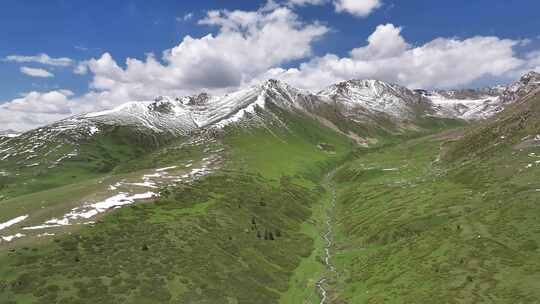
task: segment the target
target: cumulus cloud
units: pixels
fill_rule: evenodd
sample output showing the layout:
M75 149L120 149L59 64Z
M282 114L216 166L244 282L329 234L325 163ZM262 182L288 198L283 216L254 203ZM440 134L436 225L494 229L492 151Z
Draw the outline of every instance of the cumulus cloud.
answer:
M380 25L368 39L367 45L353 49L348 57L342 57L332 54L314 58L296 68L287 69L273 68L263 75L259 79L270 77L278 78L301 87L318 89L335 82L355 78L374 78L397 83L413 88L422 87L454 87L468 84L483 77L501 77L526 65L527 60L518 58L514 52L514 47L518 45L521 41L479 36L466 39L450 38L437 38L423 45L415 47L405 41L401 34L401 29L391 24Z
M382 2L379 0L335 0L334 4L336 12L345 12L360 17L365 17L369 15L378 8L382 6Z
M63 118L71 114L76 105L70 98L75 94L68 90L54 90L56 91L42 92L33 91L24 94L20 97L0 105L0 124L3 129L26 130L38 126L47 124Z
M71 102L68 98L74 95L70 90L55 90L55 91L45 92L45 93L34 91L26 93L21 97L1 105L1 109L13 111L17 111L31 113L62 114L71 114Z
M336 12L341 13L348 13L358 17L366 17L382 6L381 0L286 0L285 4L290 7L301 7L309 5L322 5L332 3L334 7ZM272 1L269 1L269 5L276 3Z
M535 50L537 51L531 51L530 53L526 54L527 64L525 68L520 72L522 73L528 71L533 70L537 72L540 72L540 50Z
M119 66L110 53L105 53L99 58L92 59L82 63L76 69L77 73L91 72L94 76L90 88L100 91L107 91L112 94L126 96L130 99L147 99L159 94L186 94L206 90L213 91L239 87L270 68L310 56L312 43L324 35L329 30L326 26L316 23L303 23L293 11L285 7L278 7L272 10L244 11L239 10L231 11L224 10L207 12L206 16L197 22L201 25L219 28L216 35L211 34L198 38L187 36L176 46L163 52L159 60L151 53L143 60L128 58L125 63L125 68Z
M80 61L73 69L73 73L80 75L84 75L88 73L88 61Z
M39 68L21 67L20 70L20 72L26 75L34 77L41 77L43 78L54 77L54 74L44 69Z
M10 55L4 58L4 61L24 63L38 63L46 65L59 66L68 66L72 64L73 60L67 57L53 58L46 54L42 53L34 56L12 55Z
M351 57L357 60L374 60L388 58L400 55L407 50L410 46L401 35L402 27L396 27L392 24L378 25L375 32L370 35L367 40L368 41L368 45L364 47L353 49L351 52Z
M64 118L67 116L64 114L56 114L36 113L32 113L17 111L10 111L0 108L0 125L2 126L2 130L10 130L23 131L40 126L46 125Z

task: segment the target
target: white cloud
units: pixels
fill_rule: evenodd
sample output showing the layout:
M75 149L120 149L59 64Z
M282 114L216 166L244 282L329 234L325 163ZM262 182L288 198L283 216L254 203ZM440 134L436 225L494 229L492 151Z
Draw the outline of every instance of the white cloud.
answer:
M192 12L190 12L185 14L181 17L176 17L176 21L180 22L183 21L185 22L190 20L193 19L194 15Z
M517 74L522 74L525 72L533 70L533 71L540 72L540 50L535 50L537 51L531 51L530 53L526 54L527 63L524 69L523 69Z
M74 67L73 72L74 73L80 75L84 75L88 73L88 61L81 61Z
M76 48L74 49L81 51L88 51L89 49L90 48L79 45L77 45L73 47Z
M356 78L374 78L402 84L412 88L425 87L451 87L465 85L484 77L503 77L525 66L528 60L518 58L514 52L514 47L518 45L521 41L479 36L466 39L448 38L438 38L418 47L412 47L401 35L401 29L391 24L378 26L374 33L369 37L367 45L352 50L349 57L341 57L331 54L315 58L302 64L297 68L287 69L273 68L257 79L263 79L269 77L278 78L298 86L313 89L319 89L336 82Z
M376 29L368 38L368 45L364 47L354 49L350 52L353 59L360 60L372 60L388 58L399 55L406 51L410 46L401 35L402 27L396 27L392 24L378 25Z
M382 6L382 0L286 0L285 5L289 7L300 7L310 5L323 5L328 3L332 3L334 7L336 12L341 13L348 13L358 17L366 17ZM268 0L267 6L271 7L278 5L272 0Z
M66 90L54 90L56 91L45 92L45 93L34 91L27 93L22 96L0 106L4 110L17 111L21 112L34 113L59 114L71 114L71 101L69 101L69 97L74 96L73 92Z
M67 116L64 114L57 114L35 113L30 113L18 111L12 111L6 110L0 107L0 125L2 126L2 130L10 130L23 131L31 129L40 126L46 125L64 118Z
M382 2L379 0L334 0L334 4L336 12L344 12L349 13L356 16L363 17L370 15L373 11L382 6Z
M26 130L38 126L50 123L66 117L71 114L76 105L69 98L73 96L73 92L66 90L56 90L47 92L38 92L34 91L27 93L20 97L6 103L0 104L0 124L3 129Z
M120 67L109 53L103 54L100 58L88 60L77 67L76 72L81 73L89 71L93 74L92 89L125 99L147 99L160 94L185 94L197 92L201 90L222 91L228 88L236 88L272 67L310 56L312 43L324 35L329 29L317 23L306 24L299 19L297 15L288 8L278 7L273 10L245 11L209 11L199 24L218 28L218 34L210 34L197 39L187 35L177 46L163 52L161 60L152 55L147 56L145 60L127 58L124 68Z
M20 70L20 72L26 75L34 77L41 77L43 78L54 77L54 74L44 69L39 68L21 67Z
M327 0L287 0L286 4L290 6L297 6L316 5L320 5L324 4L328 2Z
M46 54L40 54L33 56L10 55L3 59L7 61L23 63L31 63L29 62L39 63L47 65L58 66L68 66L72 64L73 60L69 58L65 57L57 58L53 58Z

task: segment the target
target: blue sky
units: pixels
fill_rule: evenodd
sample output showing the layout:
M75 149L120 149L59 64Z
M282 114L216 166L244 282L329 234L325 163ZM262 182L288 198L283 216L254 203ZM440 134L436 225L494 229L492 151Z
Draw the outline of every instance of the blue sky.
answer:
M219 93L236 89L270 77L282 79L300 87L317 89L346 78L378 78L411 87L457 87L491 85L515 79L520 72L540 66L540 2L535 0L461 0L447 1L417 0L285 0L272 2L247 0L223 1L135 1L3 0L0 4L0 80L0 100L6 110L9 104L23 97L8 110L37 114L22 107L54 100L41 117L52 114L51 119L66 113L97 109L118 104L124 99L149 99L138 87L149 86L149 93L188 94L203 90ZM241 58L231 58L230 53L242 50L250 43L261 44L256 38L268 24L276 25L275 39L282 43L270 46L272 50L259 49L260 54L243 63ZM205 46L205 52L199 52L200 41L195 41L191 49L178 51L178 57L193 58L193 65L174 58L172 63L162 56L162 52L181 45L187 35L199 39L209 34L221 38L220 43L213 41ZM482 60L483 50L500 50L485 56L486 62L471 70L464 68L452 70L453 62L446 67L439 66L437 60L454 60L478 51L476 57L465 58L471 67ZM43 53L52 58L70 58L70 64L62 65L31 61L8 60L9 56L36 56ZM236 30L247 39L243 46L227 48L229 36L219 34ZM249 25L237 23L234 28L226 28L231 21L236 22L234 11L254 14L254 23ZM139 72L126 69L126 58L135 58L145 67ZM425 56L413 59L427 47L432 57L440 48L447 54L439 59ZM282 26L293 30L296 35L278 36ZM372 35L379 37L370 50L366 40ZM147 53L152 53L159 66L148 64ZM51 92L61 93L46 99L41 95ZM208 12L214 10L221 12L212 19ZM420 74L413 70L432 65ZM257 62L282 52L263 64ZM74 73L78 65L87 73ZM168 79L167 70L179 74ZM422 66L412 66L411 61L418 61ZM0 108L0 123L11 123L6 119L2 120ZM35 92L33 99L26 97L29 92ZM36 119L35 124L43 123L47 119ZM355 55L351 55L352 49L361 49ZM138 72L153 75L147 79ZM215 78L211 81L204 78L207 74ZM202 75L189 76L194 70ZM398 67L390 69L382 65L394 65ZM211 62L207 68L203 62Z

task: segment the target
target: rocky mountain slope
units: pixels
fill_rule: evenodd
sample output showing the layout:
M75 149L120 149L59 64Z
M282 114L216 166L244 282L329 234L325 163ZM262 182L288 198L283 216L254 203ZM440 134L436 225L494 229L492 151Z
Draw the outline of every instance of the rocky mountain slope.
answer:
M487 157L502 150L506 150L511 149L515 151L522 151L540 146L540 90L527 90L520 89L516 90L511 90L510 93L519 96L517 100L511 104L502 112L493 119L487 120L483 122L473 129L469 129L460 139L451 145L444 156L448 159L471 159Z
M269 80L258 85L222 96L214 96L204 93L192 96L176 97L161 96L152 101L130 102L113 109L76 116L15 136L10 133L0 139L0 160L27 166L35 166L41 163L34 161L44 155L52 156L47 162L49 166L76 155L82 142L92 141L94 137L122 129L140 142L149 142L151 147L179 136L185 136L203 130L221 130L229 125L257 123L267 124L280 123L272 109L277 109L307 114L361 143L369 143L369 138L388 133L401 133L422 128L421 121L427 117L472 120L484 119L495 115L517 99L540 87L540 73L530 72L511 85L477 90L437 90L433 91L411 90L401 86L376 80L351 80L336 84L316 93L298 89L278 80Z
M535 72L529 72L521 77L519 80L507 86L499 86L490 88L458 90L438 90L432 91L418 90L416 91L429 99L432 103L436 115L442 117L460 118L467 120L477 120L489 118L500 112L515 101L540 87L540 74Z
M414 119L415 115L419 113L418 107L425 109L428 114L430 105L428 98L424 98L415 92L398 85L376 80L351 80L333 85L318 93L317 96L324 102L333 102L337 104L343 105L346 110L354 112L354 109L364 109L365 113L381 114L385 114L394 118L402 120L409 119Z

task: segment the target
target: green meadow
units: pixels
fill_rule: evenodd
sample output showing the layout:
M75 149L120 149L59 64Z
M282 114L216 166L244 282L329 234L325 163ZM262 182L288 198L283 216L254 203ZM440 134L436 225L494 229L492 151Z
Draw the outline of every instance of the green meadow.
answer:
M306 116L275 109L274 124L251 128L229 127L201 145L186 144L186 139L161 144L140 156L122 153L109 157L112 167L104 172L87 171L85 178L18 194L0 202L7 220L44 202L75 203L104 184L148 169L201 160L211 151L220 151L223 161L220 168L209 175L191 182L159 188L160 198L155 201L136 204L107 213L94 224L69 230L45 241L22 241L0 248L0 303L320 303L320 296L314 284L325 274L323 234L333 188L337 190L337 204L332 213L333 232L332 263L338 272L327 283L328 303L533 303L540 301L539 207L540 189L535 156L539 148L516 150L507 145L489 154L465 158L459 154L462 123L451 121L424 120L425 133L386 136L370 148L357 147L352 140ZM57 212L53 207L43 214L44 219ZM110 146L107 151L124 151Z

